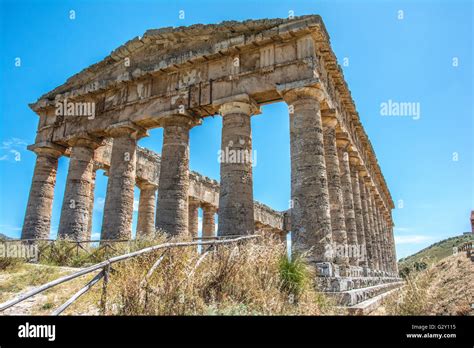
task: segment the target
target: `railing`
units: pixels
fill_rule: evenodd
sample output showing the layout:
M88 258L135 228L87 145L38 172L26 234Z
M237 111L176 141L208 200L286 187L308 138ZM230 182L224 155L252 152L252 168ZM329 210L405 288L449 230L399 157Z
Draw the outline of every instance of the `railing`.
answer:
M468 258L471 258L471 254L472 256L474 254L473 245L473 241L469 241L462 244L458 247L457 246L457 251L466 251L466 254Z
M0 241L0 243L9 244L20 244L33 245L37 246L37 255L34 256L38 259L48 251L50 256L60 253L57 244L62 243L71 244L71 247L62 253L71 257L74 255L78 256L81 251L86 253L90 256L95 257L101 252L103 252L103 256L107 257L118 250L113 246L116 244L127 244L130 249L131 244L141 241L139 240L86 240L78 241L70 239L8 239ZM97 248L90 248L96 244Z
M197 241L187 242L165 243L149 247L133 252L113 257L104 261L52 281L38 287L22 294L10 300L0 304L0 312L1 312L29 298L58 285L88 274L98 271L101 271L82 288L64 303L54 311L50 315L59 315L80 297L87 292L103 278L103 283L100 304L100 310L101 314L106 314L107 292L107 287L112 264L132 258L159 250L164 250L147 273L142 282L146 282L166 256L169 249L202 245L203 246L209 245L217 248L219 245L235 243L261 237L258 235L250 235L248 236L240 236L236 237L228 236L223 238L215 237L210 237L214 240L208 241ZM209 250L202 254L194 266L192 271L187 277L191 276L209 252ZM207 238L198 238L201 239L209 239Z

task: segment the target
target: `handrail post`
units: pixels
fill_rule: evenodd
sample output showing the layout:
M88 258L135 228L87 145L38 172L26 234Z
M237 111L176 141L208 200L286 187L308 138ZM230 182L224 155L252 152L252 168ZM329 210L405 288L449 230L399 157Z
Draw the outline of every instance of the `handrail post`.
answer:
M103 282L102 293L100 303L101 311L101 315L105 315L107 310L107 288L109 276L110 267L110 263L103 268L104 277L103 275Z

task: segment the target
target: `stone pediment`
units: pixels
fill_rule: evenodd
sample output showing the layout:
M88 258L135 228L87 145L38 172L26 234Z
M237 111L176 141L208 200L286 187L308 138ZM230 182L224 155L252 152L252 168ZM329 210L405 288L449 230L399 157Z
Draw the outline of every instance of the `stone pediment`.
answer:
M63 84L40 97L37 102L30 105L33 109L40 108L56 98L71 98L112 87L118 83L134 80L159 71L170 72L177 69L179 65L208 60L223 55L233 49L236 53L248 45L255 48L259 41L263 44L276 38L281 41L283 37L292 38L295 32L316 26L320 27L327 38L327 34L321 19L319 15L308 15L288 19L284 18L237 21L227 21L217 24L199 24L174 28L170 27L147 30L143 36L134 38L116 49L109 55L99 62L88 67L71 77Z

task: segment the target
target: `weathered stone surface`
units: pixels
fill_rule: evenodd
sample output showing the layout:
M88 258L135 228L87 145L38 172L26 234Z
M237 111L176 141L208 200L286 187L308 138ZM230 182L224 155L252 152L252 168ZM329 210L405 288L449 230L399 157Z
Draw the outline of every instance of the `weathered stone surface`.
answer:
M380 256L379 251L377 237L377 231L374 212L374 203L370 187L366 186L367 197L368 209L368 214L370 221L370 226L371 228L370 233L371 247L373 255L373 270L380 270L380 264L379 260ZM368 183L368 177L366 181Z
M91 206L93 203L93 192L95 175L94 164L94 150L101 145L101 141L87 136L78 136L70 140L71 150L69 168L63 202L58 232L59 238L78 240L89 240L92 217L91 214Z
M355 215L353 191L348 153L350 144L345 134L338 133L336 134L337 140L338 152L338 156L340 163L341 181L344 203L344 209L347 239L347 244L352 248L356 249L358 245L357 230ZM350 255L349 260L350 265L354 266L358 266L358 258L354 255Z
M92 224L94 169L91 163L96 163L108 172L109 178L101 238L130 238L134 185L141 185L137 236L154 234L155 188L159 187L155 226L172 235L183 232L196 233L197 211L191 201L203 207L204 228L210 235L214 228L213 211L219 208L219 235L252 234L255 230L280 235L283 240L291 226L294 252L311 252L307 257L323 275L336 276L380 275L392 273L396 266L391 214L393 203L370 142L364 131L341 70L331 49L328 36L319 16L305 16L292 19L273 19L153 30L119 48L104 60L69 79L65 84L46 94L30 107L40 116L35 148L56 147L57 154L38 155L22 236L36 238L49 235L52 197L58 156L63 154L71 158L59 235L80 239L90 236ZM290 105L290 119L292 208L285 212L279 212L253 201L252 182L252 145L250 116L258 111L258 106L282 99ZM206 117L218 113L223 115L221 183L189 171L189 129ZM56 113L55 102L67 100L76 104L93 103L96 111L94 117L64 117ZM136 140L154 127L164 127L163 157L145 149L137 148ZM83 146L71 146L71 139L80 135L107 139L107 143L92 152ZM352 251L350 260L335 248L341 245ZM71 200L79 202L79 208L69 214ZM358 258L365 249L368 255L358 264ZM127 57L133 65L117 64Z
M216 208L208 204L204 204L202 208L203 210L203 221L202 234L203 238L208 238L213 237L216 235L215 226L215 218Z
M107 188L101 234L101 239L131 239L132 220L134 196L134 190L136 175L136 149L137 139L144 135L143 131L132 125L123 125L123 126L110 129L110 135L114 138L113 143Z
M156 228L171 235L176 235L182 233L188 233L188 201L189 179L189 129L196 124L194 119L183 115L179 115L164 127L164 131L158 194L158 203L156 215Z
M195 201L191 200L188 203L188 217L189 231L190 235L194 238L198 237L199 223L198 215L199 211L199 203Z
M364 239L365 247L367 254L367 265L370 269L374 269L374 255L372 243L372 227L370 218L369 214L369 206L366 187L365 182L366 172L362 169L359 173L359 186L361 198L361 203L363 219L364 229ZM364 167L359 166L359 170Z
M140 189L140 193L138 209L138 214L136 234L136 239L142 238L153 237L155 233L155 218L156 200L156 196L157 186L153 184L138 181L137 185Z
M367 266L367 257L365 241L365 232L363 220L362 206L361 193L359 183L359 172L358 167L360 162L357 154L352 151L349 155L351 175L354 209L357 232L357 237L359 249L361 254L359 258L359 265L365 267Z
M292 247L295 253L311 252L307 257L309 262L313 263L333 261L329 194L328 189L324 149L323 131L320 107L320 103L323 97L321 91L315 88L305 87L282 91L283 97L289 106L290 114L290 142L291 164L291 190L292 204L291 215L292 237Z
M328 189L330 201L330 208L332 232L332 238L336 248L342 246L347 246L347 240L345 220L344 209L344 204L341 180L341 172L339 166L339 162L336 139L336 131L337 119L333 111L326 111L322 113L323 128L324 132L324 142L325 158L328 182ZM335 262L342 266L348 266L349 262L347 255L343 254L336 254Z
M252 142L250 117L258 111L252 102L231 102L221 105L220 112L223 118L222 125L222 132L220 160L220 186L218 228L218 234L223 236L230 235L245 235L254 233L254 212L252 166Z
M21 237L23 239L42 239L49 238L50 230L52 207L58 162L58 157L63 153L65 149L56 145L50 144L38 144L35 146L30 146L29 149L35 152L37 156L36 163L31 186L29 196Z

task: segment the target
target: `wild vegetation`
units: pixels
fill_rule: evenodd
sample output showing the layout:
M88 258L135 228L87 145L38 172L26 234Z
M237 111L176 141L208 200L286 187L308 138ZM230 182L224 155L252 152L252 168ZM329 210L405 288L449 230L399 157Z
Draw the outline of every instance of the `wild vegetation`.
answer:
M441 260L453 254L455 249L463 243L472 240L472 234L466 234L468 235L455 236L435 243L424 249L423 249L416 253L405 258L399 259L399 267L400 275L405 278L412 273L422 271Z
M114 264L111 270L107 286L104 314L111 315L289 315L295 314L310 315L344 313L323 295L315 291L313 285L314 275L301 257L289 259L284 245L279 241L270 237L262 237L257 240L215 247L205 247L204 253L199 253L196 246L157 251ZM31 313L46 314L56 308L94 276L89 275L54 288L45 292L46 297L34 304L35 310ZM94 288L66 310L65 314L98 314L101 300L104 300L101 280ZM38 284L32 278L30 284L24 277L34 277L24 269L8 279L6 292L11 296L12 290L22 291ZM49 264L74 265L85 263L74 257L65 257L64 253L70 253L70 246L59 247L47 260ZM48 269L41 284L72 271L63 267L35 266L56 269L60 272L52 275ZM133 249L139 249L151 244L161 244L166 238L160 234L155 240L143 241L143 245L135 245ZM189 241L189 237L179 236L168 241ZM157 260L162 260L153 273L148 273ZM19 267L29 268L33 266L27 264ZM13 289L14 283L22 285ZM116 250L121 253L125 250Z

